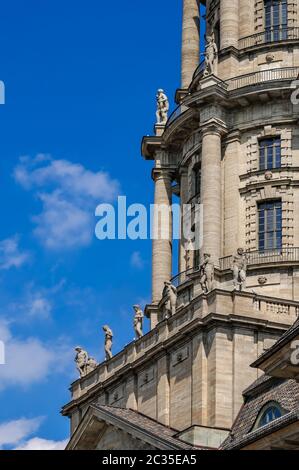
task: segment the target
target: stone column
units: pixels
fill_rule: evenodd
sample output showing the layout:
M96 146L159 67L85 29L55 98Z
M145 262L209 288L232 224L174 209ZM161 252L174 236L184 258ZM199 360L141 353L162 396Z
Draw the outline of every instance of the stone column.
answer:
M164 286L164 282L170 280L172 276L172 215L171 211L172 199L172 173L168 170L158 169L153 170L153 178L155 182L155 195L154 202L155 206L153 220L153 236L152 259L152 303L157 304L161 300Z
M243 37L248 36L254 34L254 30L255 22L254 24L255 14L255 9L252 4L252 3L247 0L240 0L240 4L239 6L240 10L239 29L239 33L240 37Z
M221 256L221 243L222 219L221 214L222 210L221 197L221 130L215 125L209 125L203 129L202 145L201 190L201 201L203 213L202 227L203 233L203 246L201 252L211 254L213 261L218 264L218 261Z
M185 204L187 204L189 196L188 187L188 169L182 167L180 177L180 197L181 213L181 217L185 216L183 210ZM181 236L179 248L179 273L185 272L187 268L186 265L186 239L184 238L183 221L181 219Z
M220 29L221 45L221 49L231 46L238 47L239 31L239 0L220 0ZM255 7L252 5L252 9Z
M184 90L188 88L192 80L193 75L199 63L200 45L200 15L197 0L183 0L183 15L182 38L182 54L181 77L181 86Z
M240 169L242 158L240 139L240 135L238 131L229 134L226 140L226 146L223 159L224 187L224 209L223 248L223 256L229 256L237 252L238 248L243 246L244 242L241 237L242 225L240 222L240 197L239 190L241 169Z

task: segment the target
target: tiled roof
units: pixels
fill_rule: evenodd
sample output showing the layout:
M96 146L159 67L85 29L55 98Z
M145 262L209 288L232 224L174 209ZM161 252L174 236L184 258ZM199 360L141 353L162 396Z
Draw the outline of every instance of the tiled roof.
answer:
M232 432L223 444L222 448L227 449L240 448L245 445L256 440L269 433L274 431L274 429L283 427L286 423L298 420L298 413L299 383L293 380L276 379L263 376L244 392L245 402L232 428ZM260 412L265 405L272 401L276 401L283 409L287 413L280 418L271 422L267 425L252 431L253 427Z
M146 433L158 438L162 439L167 442L173 446L174 445L179 449L189 450L196 449L191 445L185 443L177 438L173 437L178 433L178 430L165 426L150 418L138 412L128 409L121 408L109 406L92 405L92 407L98 410L117 418L122 421L126 424L131 424L134 428L138 428Z
M261 363L286 344L299 334L299 316L297 319L291 327L281 336L277 342L257 359L251 366L254 367L258 367Z

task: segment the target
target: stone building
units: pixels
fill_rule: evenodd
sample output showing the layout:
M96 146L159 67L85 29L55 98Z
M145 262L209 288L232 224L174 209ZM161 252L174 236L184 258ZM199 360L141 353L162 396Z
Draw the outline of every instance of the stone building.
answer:
M289 375L278 375L266 362L275 358L277 341L297 319L299 312L299 109L296 103L296 80L299 74L299 0L183 0L181 84L175 95L177 107L166 122L157 122L154 135L143 137L142 156L153 163L152 176L155 188L155 204L170 206L175 195L183 206L188 203L192 221L198 204L202 204L202 247L195 251L187 238L181 236L177 271L173 272L173 244L170 219L157 218L160 230L167 229L168 237L153 240L152 269L152 301L145 311L151 323L151 332L127 346L118 354L71 385L72 400L62 410L71 419L70 449L135 449L240 448L255 446L266 449L269 439L262 436L263 426L282 423L291 415L289 434L275 438L270 447L298 447L298 368ZM176 287L175 312L169 312L170 299L164 281ZM200 61L200 46L204 21L206 41L204 61ZM260 420L260 412L269 417ZM199 18L204 7L206 16ZM268 402L274 410L266 410Z

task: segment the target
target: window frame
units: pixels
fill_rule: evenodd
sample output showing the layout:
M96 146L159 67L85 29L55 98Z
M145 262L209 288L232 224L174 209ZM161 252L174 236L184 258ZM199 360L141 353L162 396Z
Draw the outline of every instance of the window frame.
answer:
M263 252L281 250L283 249L282 242L283 235L282 232L282 199L279 198L277 199L258 201L257 204L258 238L258 251ZM268 206L273 205L273 214L269 213L265 214L265 210L269 210ZM261 214L263 209L264 211L263 224L262 223ZM272 224L269 230L267 225L271 223L272 218ZM265 226L262 232L261 225ZM279 210L278 215L277 210Z
M263 427L268 425L286 414L286 412L282 406L276 401L272 400L267 403L261 408L255 421L255 423L252 429L252 431ZM262 423L263 418L265 417L267 412L268 412L273 409L279 411L279 416L275 417L267 422L266 423Z
M259 171L266 171L271 170L278 169L282 167L281 144L281 135L276 135L278 136L263 137L258 140L259 152ZM273 141L271 145L262 145L263 142L269 142ZM270 152L269 152L271 148L272 155L271 164L269 158Z
M267 42L272 42L287 39L288 15L288 0L264 0L264 18L265 40Z

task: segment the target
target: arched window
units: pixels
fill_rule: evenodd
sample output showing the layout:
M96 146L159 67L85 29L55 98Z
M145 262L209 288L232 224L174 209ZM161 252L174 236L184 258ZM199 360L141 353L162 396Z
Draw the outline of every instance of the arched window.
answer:
M259 414L253 429L255 430L256 429L262 427L279 418L285 414L284 410L281 407L277 402L269 402L268 404L264 406Z

